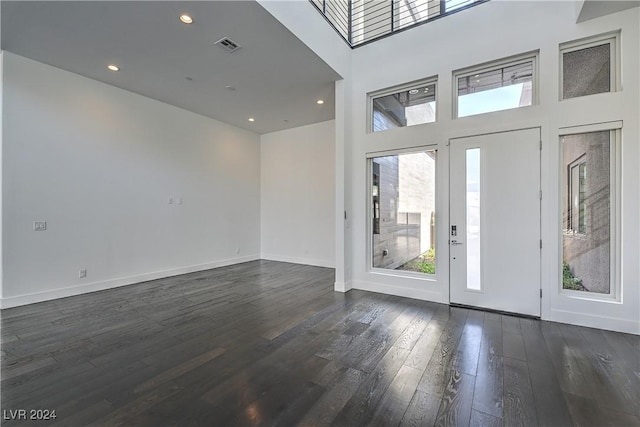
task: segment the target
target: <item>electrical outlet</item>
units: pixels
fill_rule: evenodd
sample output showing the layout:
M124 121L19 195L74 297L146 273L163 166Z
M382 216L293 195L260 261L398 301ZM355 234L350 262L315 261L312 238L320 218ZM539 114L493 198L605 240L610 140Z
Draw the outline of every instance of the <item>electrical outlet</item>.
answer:
M87 276L87 271L86 269L82 269L80 270L79 271L79 278L86 278Z
M169 197L168 200L168 204L174 204L174 199L173 197Z
M33 223L33 230L36 231L46 231L47 225L46 221L37 221Z

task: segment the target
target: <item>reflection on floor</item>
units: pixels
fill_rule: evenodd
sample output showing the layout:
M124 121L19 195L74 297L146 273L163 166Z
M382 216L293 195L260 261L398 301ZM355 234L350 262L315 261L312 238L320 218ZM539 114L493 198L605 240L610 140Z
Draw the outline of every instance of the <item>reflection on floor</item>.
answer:
M338 425L342 426L379 425L550 425L639 425L640 379L640 337L449 307L444 305L360 291L333 293L334 272L330 269L267 261L248 263L2 311L2 409L7 417L17 409L55 409L57 418L52 421L32 421L33 425L85 426L90 424L138 426L195 425ZM30 423L20 420L4 420L7 426Z

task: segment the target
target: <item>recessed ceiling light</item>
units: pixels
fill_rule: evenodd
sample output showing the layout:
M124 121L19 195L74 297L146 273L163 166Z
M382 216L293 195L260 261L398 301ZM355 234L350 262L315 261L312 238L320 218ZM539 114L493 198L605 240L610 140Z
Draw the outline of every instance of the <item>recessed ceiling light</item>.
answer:
M252 117L251 117L249 118L248 119L249 122L253 122L256 120Z
M322 99L320 99L315 102L318 102L316 103L320 105L324 104L324 101Z
M232 91L234 91L237 89L234 86L228 85L224 87L226 88L225 89Z
M189 24L193 23L193 20L191 16L187 14L181 14L179 18L181 22L186 23L184 24Z
M413 89L409 91L409 94L414 95L418 93L420 91L417 89Z
M110 64L106 67L111 71L119 71L120 69L119 67L113 64Z
M478 78L479 76L479 74L477 74L473 77Z

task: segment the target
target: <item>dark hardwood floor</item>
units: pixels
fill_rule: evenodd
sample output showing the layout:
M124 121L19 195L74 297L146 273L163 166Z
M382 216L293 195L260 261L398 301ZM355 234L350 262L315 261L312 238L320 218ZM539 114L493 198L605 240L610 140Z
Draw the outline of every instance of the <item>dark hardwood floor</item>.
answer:
M4 425L117 426L249 426L253 425L302 426L446 426L640 426L640 337L495 314L356 290L343 294L333 292L333 269L257 260L238 265L2 311L1 395ZM48 421L8 420L23 410L55 410L57 419Z

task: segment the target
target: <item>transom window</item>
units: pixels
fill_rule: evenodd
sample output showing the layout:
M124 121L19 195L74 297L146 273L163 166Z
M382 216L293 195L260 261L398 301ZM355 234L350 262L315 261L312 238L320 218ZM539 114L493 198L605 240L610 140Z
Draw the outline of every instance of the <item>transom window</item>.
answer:
M370 95L371 113L371 124L369 129L374 132L396 128L434 122L436 118L436 93L437 83L435 78L416 83L384 90Z
M492 64L487 64L454 72L454 81L456 97L454 104L454 117L462 117L492 112L529 106L535 103L536 89L536 69L537 55L530 55L514 59L499 61Z
M560 46L561 60L561 86L560 95L561 100L601 93L611 92L617 90L617 56L616 52L618 36L617 35L605 35L581 41L566 43Z

